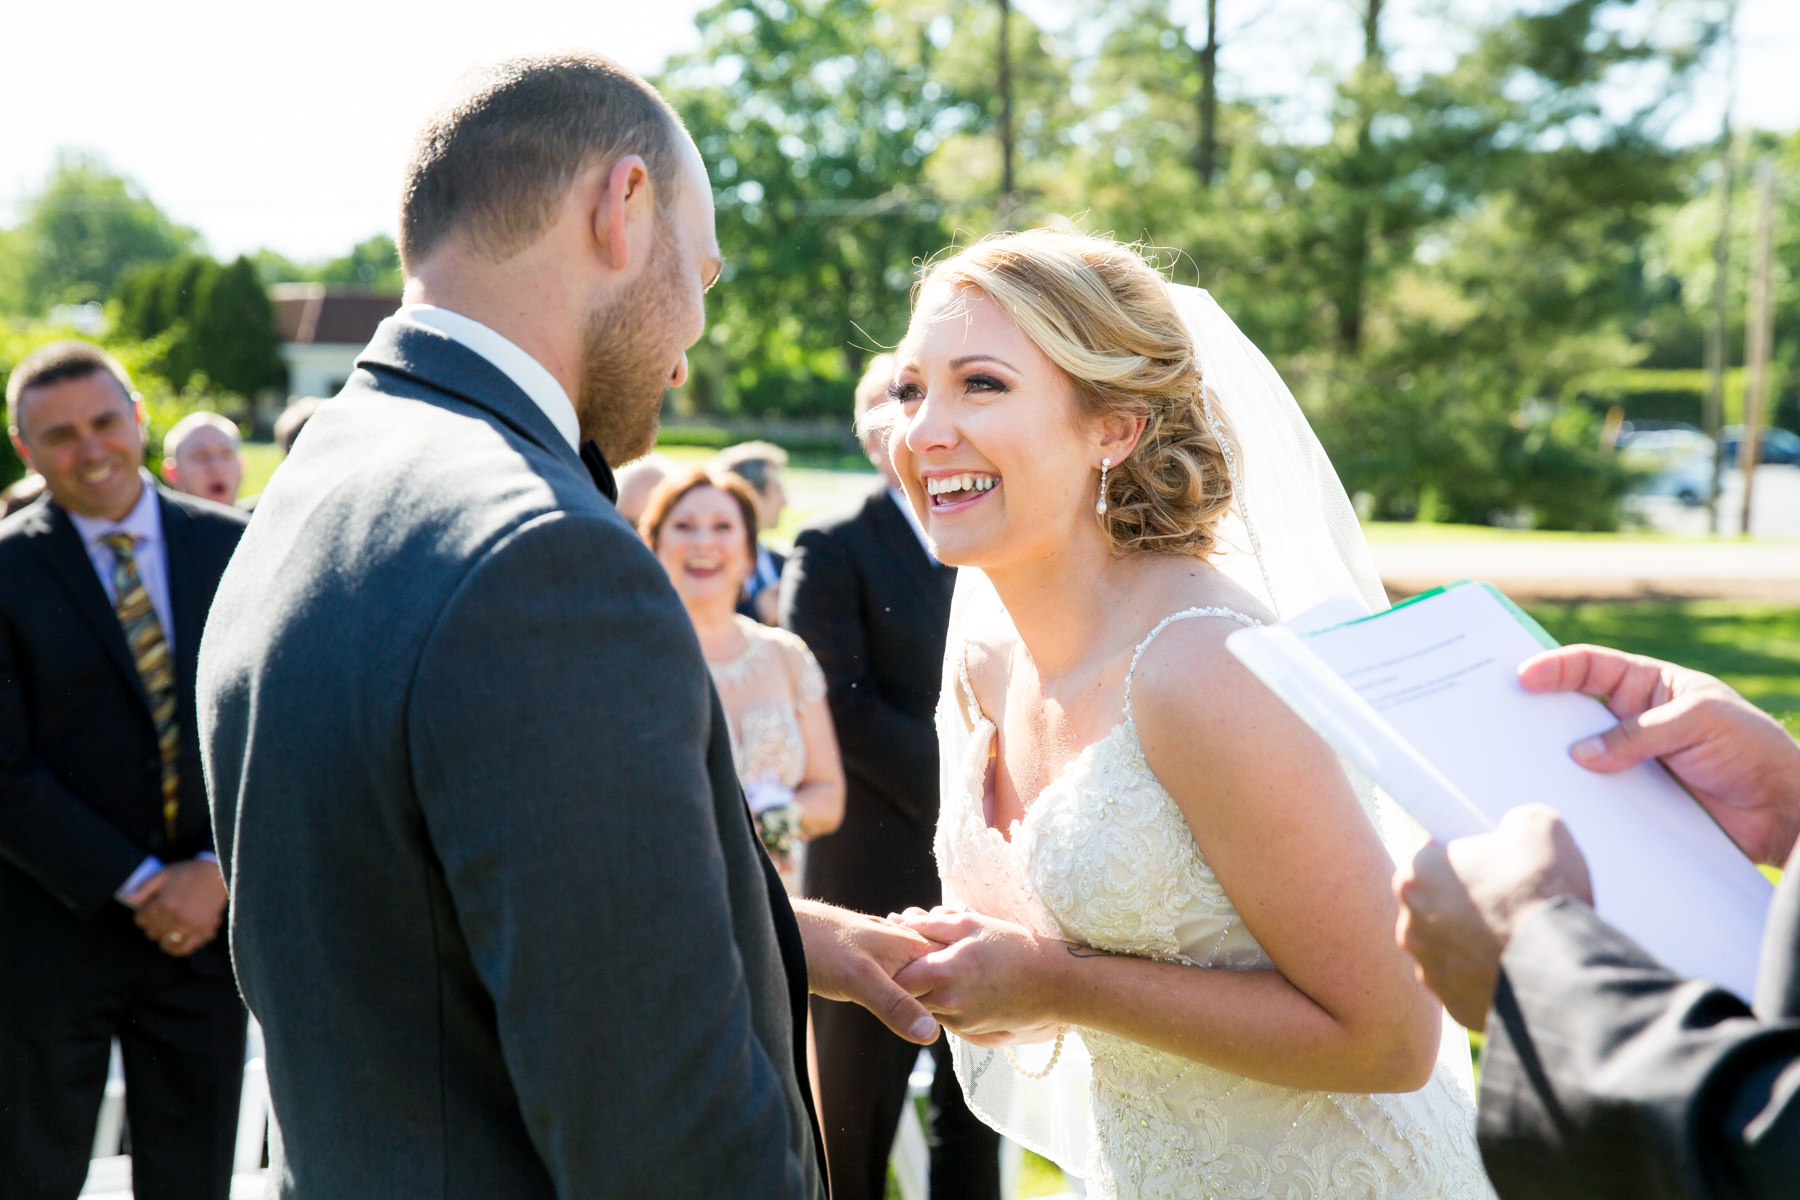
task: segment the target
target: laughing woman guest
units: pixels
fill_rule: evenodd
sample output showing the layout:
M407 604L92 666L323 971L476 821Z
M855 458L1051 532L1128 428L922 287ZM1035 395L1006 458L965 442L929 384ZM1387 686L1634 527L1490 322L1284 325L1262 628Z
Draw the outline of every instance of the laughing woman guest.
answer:
M828 708L823 703L826 682L811 653L797 636L738 615L735 608L756 560L756 500L747 486L734 477L696 471L666 480L650 497L639 527L668 574L693 624L726 713L736 768L763 839L791 893L798 893L800 842L835 831L844 813L844 776Z

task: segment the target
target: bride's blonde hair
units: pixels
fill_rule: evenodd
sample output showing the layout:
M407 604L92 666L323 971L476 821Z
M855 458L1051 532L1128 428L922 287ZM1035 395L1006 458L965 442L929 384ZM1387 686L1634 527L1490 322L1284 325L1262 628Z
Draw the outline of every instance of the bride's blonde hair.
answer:
M1208 425L1201 398L1201 373L1192 342L1162 276L1134 249L1107 239L1046 229L990 236L929 267L920 285L943 283L976 288L1003 309L1047 358L1072 379L1083 416L1145 418L1144 432L1130 456L1109 468L1105 513L1098 518L1115 554L1138 552L1207 556L1216 548L1218 526L1231 505L1233 490L1224 450Z

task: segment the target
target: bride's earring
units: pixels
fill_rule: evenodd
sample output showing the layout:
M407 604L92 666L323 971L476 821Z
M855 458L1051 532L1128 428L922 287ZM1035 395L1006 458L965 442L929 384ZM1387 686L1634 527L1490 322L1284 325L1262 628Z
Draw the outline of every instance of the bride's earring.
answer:
M1101 470L1101 476L1098 499L1095 508L1096 515L1104 516L1108 509L1106 495L1108 471L1112 460L1108 457L1102 459Z

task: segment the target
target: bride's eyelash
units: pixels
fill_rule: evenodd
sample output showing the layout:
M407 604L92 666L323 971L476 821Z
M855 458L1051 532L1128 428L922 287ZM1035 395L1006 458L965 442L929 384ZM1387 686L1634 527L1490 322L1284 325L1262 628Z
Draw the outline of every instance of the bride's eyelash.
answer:
M978 374L967 377L966 382L967 386L979 386L998 392L1004 392L1008 390L1005 384L992 376Z
M894 382L889 384L887 391L888 398L893 401L902 402L917 398L918 388L915 384Z

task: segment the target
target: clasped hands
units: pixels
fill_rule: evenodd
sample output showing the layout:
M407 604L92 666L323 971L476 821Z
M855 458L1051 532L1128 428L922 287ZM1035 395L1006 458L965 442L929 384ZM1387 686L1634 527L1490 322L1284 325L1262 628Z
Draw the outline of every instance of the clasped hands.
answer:
M127 900L136 911L135 922L163 952L173 957L186 957L213 941L221 928L227 893L219 866L208 859L196 859L170 863L146 881Z
M812 992L826 998L856 1002L872 1012L900 1036L924 1045L936 1040L940 1024L977 1045L998 1046L1051 1040L1057 1032L1050 992L1072 953L1096 953L1059 940L1039 937L1019 925L974 913L912 908L884 920L805 900L794 904L805 939Z

